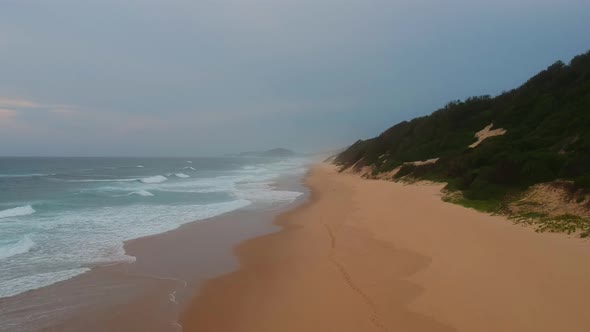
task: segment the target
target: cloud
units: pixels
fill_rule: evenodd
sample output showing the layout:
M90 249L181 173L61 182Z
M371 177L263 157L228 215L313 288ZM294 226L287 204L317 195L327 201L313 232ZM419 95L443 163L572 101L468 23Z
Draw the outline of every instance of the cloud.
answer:
M17 98L0 97L0 107L15 108L37 108L41 106L41 105L33 101L25 99Z
M15 120L17 115L17 111L10 109L0 108L0 128L7 129L14 129L15 125L17 125L17 121Z
M9 109L0 109L0 121L10 120L10 119L14 118L17 114L17 112L13 110Z
M49 126L65 123L67 118L74 119L79 112L79 108L75 106L44 103L29 99L22 98L0 97L0 127L4 130L10 130L22 134L26 132L41 132Z
M589 46L589 0L496 0L493 4L480 0L357 1L353 0L223 0L211 1L161 0L101 1L54 0L50 1L12 1L0 10L0 63L5 63L0 80L0 141L13 141L15 145L0 144L0 154L117 154L174 155L225 152L267 145L289 145L296 149L313 149L328 145L348 145L356 139L370 137L397 122L429 113L450 100L481 94L493 94L515 86L557 59L567 60Z
M12 118L17 115L17 110L23 110L44 111L60 115L72 115L78 112L79 108L77 106L62 104L56 104L44 103L36 101L30 99L5 97L0 96L0 107L4 112L5 118L9 113Z
M78 109L72 108L58 108L54 109L51 109L50 112L55 114L64 115L74 115L78 113L79 113Z
M72 109L77 107L70 105L41 103L33 100L23 98L19 98L3 97L0 96L0 107L15 108L36 108L57 109L59 108Z

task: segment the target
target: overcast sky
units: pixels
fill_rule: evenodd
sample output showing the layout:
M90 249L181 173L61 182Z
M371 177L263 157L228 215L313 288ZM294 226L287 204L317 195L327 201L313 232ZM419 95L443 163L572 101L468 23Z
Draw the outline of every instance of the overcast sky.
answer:
M0 0L0 155L171 156L207 155L280 146L305 151L337 148L376 135L395 123L432 112L452 99L462 99L472 95L493 94L515 87L556 60L570 61L571 57L590 49L590 0L403 0L191 0L83 0Z

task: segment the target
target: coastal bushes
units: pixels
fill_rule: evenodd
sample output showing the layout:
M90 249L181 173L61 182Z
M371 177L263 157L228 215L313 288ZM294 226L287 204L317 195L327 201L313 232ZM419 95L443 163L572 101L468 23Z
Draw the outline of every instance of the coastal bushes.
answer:
M344 169L353 166L371 166L375 174L401 167L395 178L408 177L449 182L448 189L461 191L465 199L480 200L498 200L523 191L531 185L560 179L572 181L576 188L590 192L590 51L572 59L569 64L558 61L531 78L520 87L493 97L486 95L453 101L429 115L398 123L375 138L357 141L334 159ZM503 135L488 138L472 149L468 146L477 140L473 135L492 123L492 129L502 128L507 132ZM406 162L440 158L435 164L415 165Z

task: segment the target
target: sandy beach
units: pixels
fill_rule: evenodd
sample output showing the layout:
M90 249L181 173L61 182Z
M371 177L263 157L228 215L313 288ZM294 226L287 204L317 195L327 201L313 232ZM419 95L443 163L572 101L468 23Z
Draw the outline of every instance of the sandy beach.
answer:
M253 206L204 220L188 223L171 231L128 241L124 244L126 253L136 258L135 262L96 266L88 272L68 280L11 297L0 299L0 332L44 331L101 331L146 331L175 332L183 330L178 323L178 317L202 284L209 279L236 270L239 266L232 252L232 248L245 240L277 231L278 227L272 224L273 218L280 213L300 204L305 200L306 194L290 204L280 204L264 208ZM301 176L282 176L272 185L277 188L297 190L303 193L308 191L301 185Z
M181 330L177 323L179 312L195 293L202 282L236 269L237 265L231 251L233 246L249 238L274 231L270 225L274 213L255 210L245 210L220 216L209 220L190 223L172 231L130 241L126 245L126 252L137 258L136 262L94 267L90 272L56 284L0 300L0 321L4 324L0 331L132 331L152 331L175 332Z
M587 308L590 286L590 245L585 241L561 234L537 234L531 229L515 225L502 217L492 216L440 201L440 185L410 185L374 180L365 180L353 175L337 173L333 166L314 165L305 180L312 192L307 203L278 217L274 223L282 227L281 231L247 241L234 248L240 264L238 271L207 281L182 316L183 331L256 331L547 331L587 331L590 324Z

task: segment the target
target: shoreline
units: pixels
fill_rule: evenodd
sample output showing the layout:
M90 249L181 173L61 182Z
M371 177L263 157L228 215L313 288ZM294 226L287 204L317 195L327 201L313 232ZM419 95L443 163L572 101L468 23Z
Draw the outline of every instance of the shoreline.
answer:
M72 278L10 297L0 299L0 319L4 324L0 331L18 331L56 330L63 331L131 331L138 330L179 331L178 314L182 311L186 301L197 293L201 283L210 278L230 272L239 267L231 249L244 240L275 231L271 222L273 217L301 203L308 196L307 189L300 184L302 176L288 175L276 179L273 186L277 189L294 190L303 193L292 202L266 206L255 204L210 218L190 222L166 232L128 240L122 244L126 254L135 257L134 262L121 262L94 266L88 271ZM133 317L143 317L139 321Z
M534 232L529 228L519 227L502 217L489 215L441 201L439 186L411 186L382 181L368 181L357 176L336 173L331 166L320 164L313 167L304 180L311 191L309 201L275 218L274 224L283 228L279 231L244 241L234 248L241 266L238 270L207 281L182 315L181 323L185 332L198 331L381 331L397 330L412 331L490 331L507 330L530 331L584 331L590 322L584 311L588 301L584 295L590 293L590 268L579 263L590 260L590 249L585 241L577 241L560 234Z
M271 209L244 208L211 218L188 223L168 232L125 241L125 252L137 258L135 262L93 267L91 271L65 281L16 296L17 307L9 309L40 308L54 315L51 322L40 325L14 326L15 331L57 330L64 331L126 331L155 329L159 331L294 331L391 331L396 330L433 332L518 330L523 331L552 331L563 328L581 332L590 322L585 316L586 294L590 292L590 268L579 263L590 260L590 249L585 241L554 233L536 233L529 227L519 227L503 217L490 215L442 201L439 184L421 185L362 179L355 175L337 173L331 165L314 164L304 177L277 180L276 188L296 188L304 193L293 202ZM61 317L60 312L77 305L75 314ZM0 298L0 307L7 303Z

